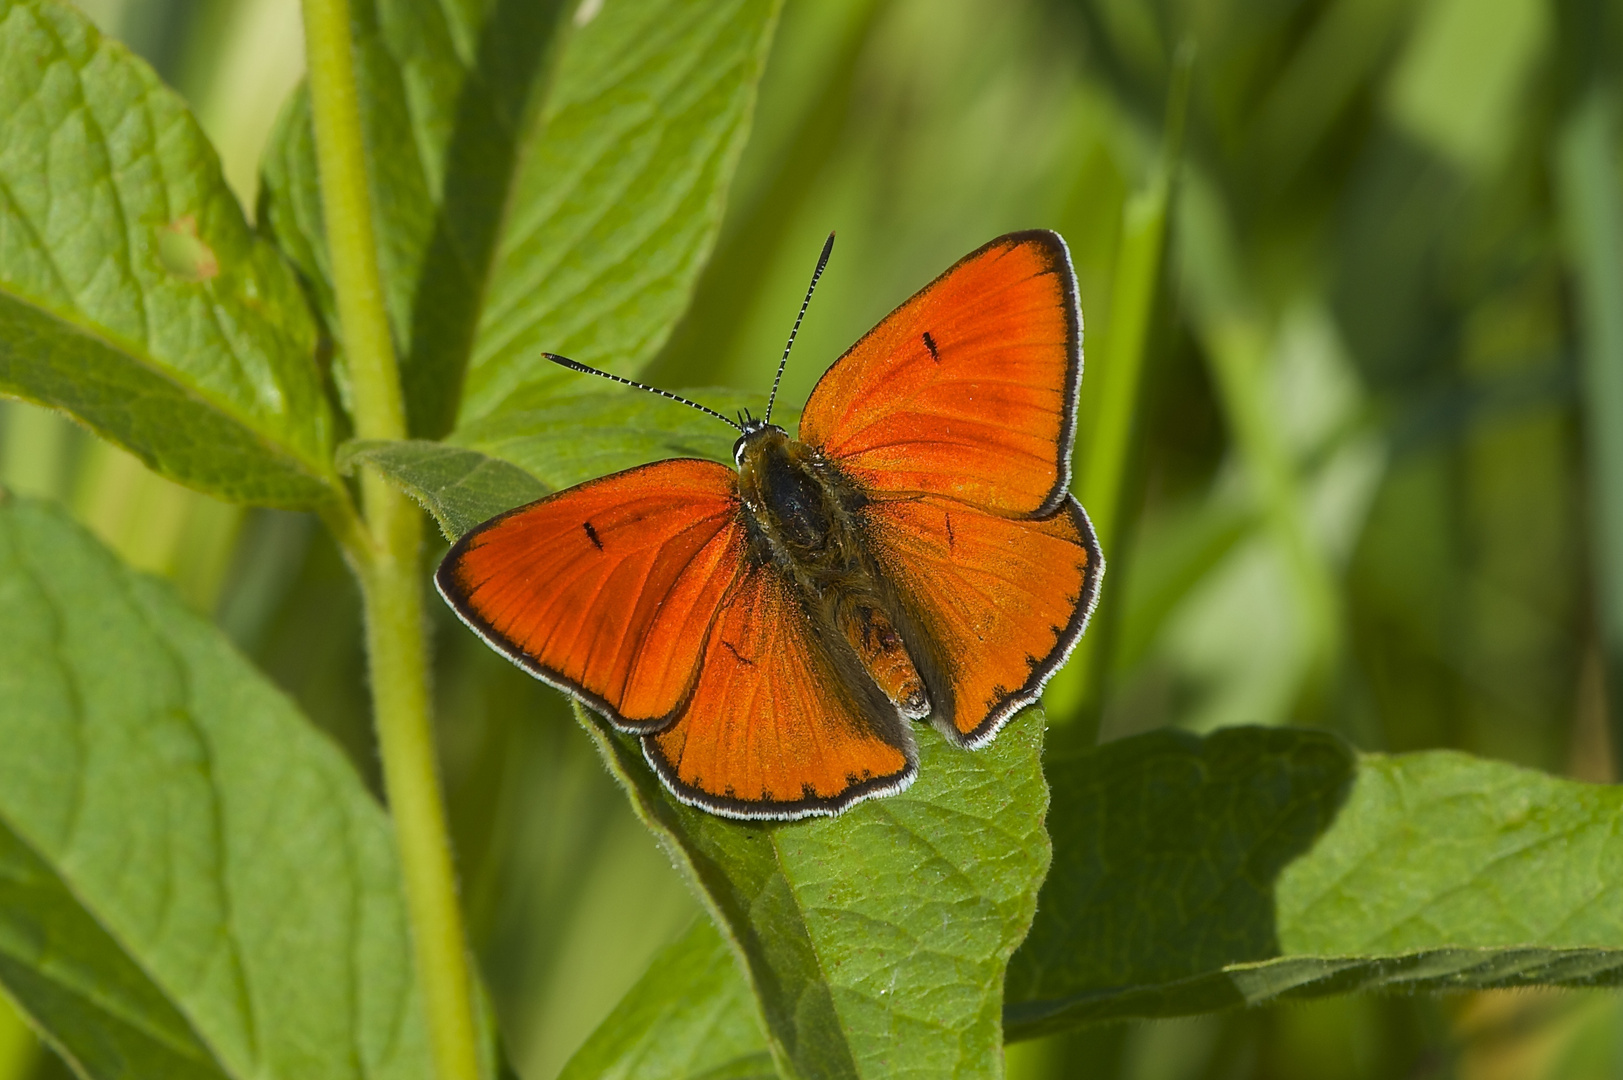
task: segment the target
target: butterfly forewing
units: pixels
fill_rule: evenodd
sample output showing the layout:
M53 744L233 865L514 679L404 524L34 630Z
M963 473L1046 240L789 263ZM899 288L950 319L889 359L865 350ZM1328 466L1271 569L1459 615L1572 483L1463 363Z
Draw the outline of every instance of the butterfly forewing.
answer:
M494 519L462 537L443 562L436 579L442 593L468 624L498 649L534 673L580 696L626 730L645 731L663 726L686 697L694 681L708 628L743 562L743 533L733 471L715 462L681 459L648 465L580 485Z
M872 490L946 495L1004 514L1047 514L1057 509L1067 490L1077 384L1081 374L1081 328L1074 277L1063 241L1053 232L1035 231L1000 237L965 258L885 318L827 371L813 392L800 421L800 439L821 449L853 478Z

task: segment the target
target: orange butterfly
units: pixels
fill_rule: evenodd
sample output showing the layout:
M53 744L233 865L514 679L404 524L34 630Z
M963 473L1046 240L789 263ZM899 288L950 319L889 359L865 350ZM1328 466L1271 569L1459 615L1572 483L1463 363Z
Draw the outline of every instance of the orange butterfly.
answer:
M885 318L827 371L809 397L797 441L767 419L734 421L683 398L739 429L734 470L704 459L668 459L588 482L499 516L460 538L437 571L438 589L465 622L501 653L641 738L646 759L679 800L728 817L788 819L837 813L861 799L902 791L916 775L917 757L910 721L928 718L945 736L968 749L985 745L1017 710L1034 700L1084 630L1104 567L1092 529L1068 485L1081 357L1081 320L1069 251L1053 231L1029 231L1001 236L963 259ZM814 288L832 249L831 234L811 283ZM550 355L576 370L606 374Z

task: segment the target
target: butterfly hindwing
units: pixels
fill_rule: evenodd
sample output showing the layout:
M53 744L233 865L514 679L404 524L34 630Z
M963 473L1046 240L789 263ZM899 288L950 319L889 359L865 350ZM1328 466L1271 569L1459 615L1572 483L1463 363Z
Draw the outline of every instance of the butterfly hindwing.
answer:
M923 492L956 498L1000 513L1046 515L1057 509L1067 493L1077 385L1081 375L1081 325L1074 276L1063 240L1051 231L1034 231L1001 236L963 259L885 318L827 371L813 392L801 419L800 438L820 448L855 480L873 491Z
M713 624L691 697L669 729L643 736L645 755L677 797L716 813L739 818L791 818L834 813L860 798L902 790L915 776L916 754L908 725L870 682L855 674L854 658L837 651L840 644L816 632L791 584L771 565L746 565Z
M1074 498L1067 496L1057 511L1036 519L1004 518L957 501L933 496L875 500L864 511L870 548L880 573L891 583L912 622L925 638L916 648L936 654L923 668L935 706L933 720L947 735L968 746L984 745L1016 710L1035 700L1044 681L1061 665L1081 633L1095 598L1102 562L1090 523Z
M744 539L733 471L713 462L679 458L640 467L577 486L493 519L462 537L443 561L436 579L441 592L470 628L529 671L578 696L624 730L642 732L664 727L692 688L708 628L743 562Z

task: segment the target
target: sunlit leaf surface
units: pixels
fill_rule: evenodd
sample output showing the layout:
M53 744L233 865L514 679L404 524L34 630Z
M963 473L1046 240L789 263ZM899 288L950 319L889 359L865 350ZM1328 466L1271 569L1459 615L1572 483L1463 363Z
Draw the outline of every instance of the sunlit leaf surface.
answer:
M668 794L645 764L635 739L614 734L595 718L582 714L646 821L706 893L716 915L745 960L776 1050L804 1077L1000 1076L1002 971L1033 918L1034 887L1047 869L1046 788L1038 764L1044 720L1039 709L1029 709L1009 724L989 748L972 752L952 747L931 729L918 727L919 779L904 793L863 802L836 818L784 824L741 824L683 806Z
M663 0L657 3L608 3L572 37L562 58L534 140L516 177L473 349L460 412L461 424L489 415L533 381L556 384L563 373L540 358L540 351L562 354L592 365L630 374L652 358L685 306L720 225L727 188L742 149L780 0Z
M375 440L349 442L340 449L339 464L346 470L365 463L379 469L432 514L447 539L454 539L489 518L545 495L548 489L526 471L500 459L426 440L387 441Z
M779 0L666 0L586 6L570 3L441 5L430 0L374 0L353 7L386 297L398 343L413 434L441 437L456 418L484 415L518 387L556 374L538 354L545 349L626 372L647 361L680 313L719 226L725 192L741 149ZM330 322L334 313L307 102L301 98L283 121L267 158L268 219L279 240L311 280ZM573 24L560 33L559 17L574 14Z
M640 391L615 389L550 399L472 425L451 444L424 440L348 442L338 459L346 471L361 462L376 467L432 513L451 540L497 514L573 484L654 461L678 457L697 457L732 465L731 452L737 433L716 419ZM759 413L766 402L764 396L721 390L697 390L684 393L729 415L747 407ZM781 409L773 419L794 428L796 413Z
M167 586L128 570L56 509L14 499L0 509L0 799L0 983L63 1053L90 1077L428 1078L430 1071L391 829L347 761L205 621L186 611Z
M709 920L701 920L655 958L643 977L570 1060L559 1080L775 1080L778 1076L759 1025L748 983L739 971L730 947Z
M733 465L733 447L739 433L713 417L643 391L613 389L572 393L566 396L525 395L497 414L461 428L452 442L513 462L554 488L561 488L639 464L676 457L695 457ZM681 390L681 394L731 417L746 409L760 417L766 403L766 395L718 389ZM797 411L778 408L772 421L793 433L798 421Z
M45 0L0 0L0 227L0 390L64 409L177 480L231 500L286 506L311 505L333 497L335 481L328 459L333 429L315 360L315 326L294 275L272 246L252 233L222 177L217 157L183 103L121 45L104 39L75 9Z
M1090 1020L1185 1015L1267 1000L1382 988L1409 990L1550 984L1576 986L1623 981L1623 918L1607 899L1623 886L1623 847L1614 833L1623 793L1450 752L1356 756L1326 733L1241 727L1203 738L1161 731L1049 763L1055 856L1031 934L1010 965L1006 1019L1015 1038Z

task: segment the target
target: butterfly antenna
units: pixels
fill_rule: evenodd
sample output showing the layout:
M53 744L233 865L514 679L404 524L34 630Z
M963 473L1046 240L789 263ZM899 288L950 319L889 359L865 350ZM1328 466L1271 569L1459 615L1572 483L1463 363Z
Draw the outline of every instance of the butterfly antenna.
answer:
M764 419L765 422L770 422L776 395L790 352L816 286L830 258L835 239L835 233L831 231L824 245L800 309L790 334L776 373Z
M741 425L717 411L668 391L597 369L565 357L549 353L542 353L545 358L561 366L580 372L595 375L622 384L659 395L685 405L719 419L740 432L744 430Z

